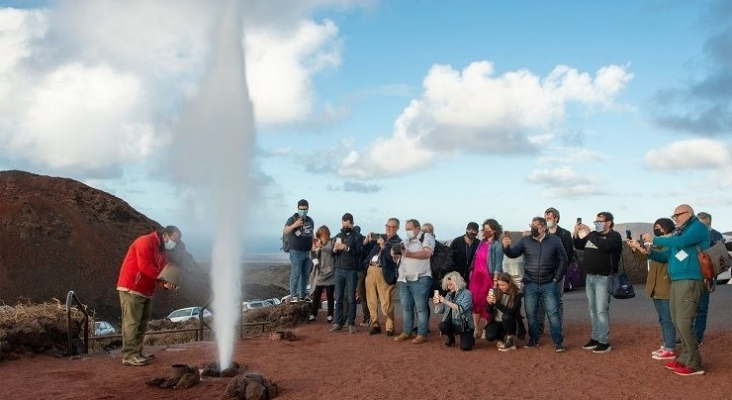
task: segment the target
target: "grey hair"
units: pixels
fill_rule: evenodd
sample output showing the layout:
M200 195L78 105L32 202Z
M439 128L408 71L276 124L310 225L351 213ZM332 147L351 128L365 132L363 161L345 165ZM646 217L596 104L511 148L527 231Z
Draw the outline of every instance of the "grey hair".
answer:
M441 286L444 291L449 291L447 284L448 280L454 282L456 287L456 292L467 287L466 283L463 277L457 272L453 271L454 272L450 272L444 276L441 282Z

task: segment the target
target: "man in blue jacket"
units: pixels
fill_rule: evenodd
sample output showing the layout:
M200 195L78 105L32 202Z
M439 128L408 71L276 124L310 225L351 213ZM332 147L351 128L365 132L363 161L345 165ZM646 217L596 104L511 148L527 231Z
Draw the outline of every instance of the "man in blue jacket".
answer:
M540 298L544 305L549 321L551 336L555 346L555 351L559 353L566 350L563 344L562 323L559 311L557 288L558 283L564 276L568 263L568 259L561 240L556 236L547 233L547 224L545 219L541 217L533 217L530 227L532 235L523 237L515 246L511 248L511 239L507 234L502 241L504 254L510 258L515 258L524 255L524 282L525 309L529 325L529 340L525 347L534 348L538 346L539 332L539 324L538 311Z
M671 370L680 375L684 376L705 374L701 364L701 358L693 325L697 312L698 304L705 288L701 271L697 256L699 249L704 250L710 247L710 236L709 229L694 214L693 208L686 204L677 206L672 217L677 227L674 235L662 237L655 237L651 234L644 234L643 239L648 243L652 242L653 246L664 246L663 250L652 250L649 257L657 262L668 263L668 273L671 281L670 302L672 320L682 342L682 351L676 360L666 363L666 368Z

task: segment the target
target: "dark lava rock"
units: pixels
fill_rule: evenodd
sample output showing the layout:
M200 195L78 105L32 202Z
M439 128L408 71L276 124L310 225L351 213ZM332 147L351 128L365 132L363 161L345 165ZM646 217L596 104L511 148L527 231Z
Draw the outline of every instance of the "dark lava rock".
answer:
M166 380L166 378L160 377L156 378L153 378L149 379L146 381L145 382L146 385L154 387L160 387Z
M262 385L254 381L250 381L247 385L245 390L244 397L245 400L267 400L267 389Z
M183 375L178 381L175 387L177 389L186 389L194 386L199 383L201 377L196 374L190 372Z

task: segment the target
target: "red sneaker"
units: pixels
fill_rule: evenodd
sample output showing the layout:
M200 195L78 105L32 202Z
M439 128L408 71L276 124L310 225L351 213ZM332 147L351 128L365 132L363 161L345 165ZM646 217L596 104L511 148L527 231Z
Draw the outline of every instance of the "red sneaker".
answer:
M703 370L694 370L688 367L684 366L674 370L674 373L681 376L704 375L705 371Z
M685 367L685 365L675 360L665 363L665 367L670 370L674 370L674 371L679 368Z
M676 358L675 351L661 350L659 351L651 357L657 360L673 360Z

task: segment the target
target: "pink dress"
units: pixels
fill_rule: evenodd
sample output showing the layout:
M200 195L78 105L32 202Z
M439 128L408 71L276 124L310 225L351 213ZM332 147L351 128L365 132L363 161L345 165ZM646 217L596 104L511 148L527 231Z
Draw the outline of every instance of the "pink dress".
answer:
M473 263L468 286L473 298L473 314L480 314L482 318L490 321L490 313L486 310L487 302L486 298L488 290L494 286L492 277L487 266L491 243L484 240L479 246L476 252Z

